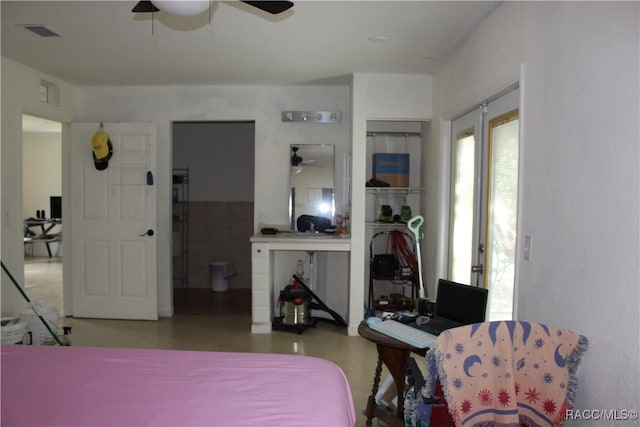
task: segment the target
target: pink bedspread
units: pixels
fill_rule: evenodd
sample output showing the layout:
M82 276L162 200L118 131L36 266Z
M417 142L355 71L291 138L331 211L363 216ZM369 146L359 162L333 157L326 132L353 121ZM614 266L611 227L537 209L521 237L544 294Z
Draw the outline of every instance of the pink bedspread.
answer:
M326 360L304 356L269 354L106 348L3 345L1 351L1 421L3 426L206 426L290 426L295 427L318 426L324 427L353 426L356 418L349 384L341 368Z

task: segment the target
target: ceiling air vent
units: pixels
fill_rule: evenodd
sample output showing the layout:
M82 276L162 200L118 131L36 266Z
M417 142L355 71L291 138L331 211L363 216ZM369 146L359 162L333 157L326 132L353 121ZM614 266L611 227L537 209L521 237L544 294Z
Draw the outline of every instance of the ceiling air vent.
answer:
M44 25L40 25L24 24L19 26L32 33L40 37L46 38L53 37L60 37L62 36Z

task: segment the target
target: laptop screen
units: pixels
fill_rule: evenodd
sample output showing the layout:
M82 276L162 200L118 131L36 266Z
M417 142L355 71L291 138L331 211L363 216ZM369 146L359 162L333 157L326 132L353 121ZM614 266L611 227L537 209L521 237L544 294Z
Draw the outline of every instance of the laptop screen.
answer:
M488 290L483 288L466 285L439 278L435 312L437 316L456 321L462 324L471 324L485 321L485 317L488 294Z

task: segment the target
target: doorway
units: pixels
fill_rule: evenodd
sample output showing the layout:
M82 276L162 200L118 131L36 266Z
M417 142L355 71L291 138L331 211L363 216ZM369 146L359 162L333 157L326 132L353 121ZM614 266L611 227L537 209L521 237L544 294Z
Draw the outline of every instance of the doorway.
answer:
M30 300L43 302L45 305L55 307L63 314L63 264L62 213L61 209L62 185L62 123L30 115L22 114L22 157L23 161L22 192L22 209L24 220L24 289Z
M250 315L251 303L251 257L250 238L254 230L253 219L254 205L255 123L251 121L198 122L191 121L172 123L173 161L173 242L172 246L173 270L173 301L175 314L235 314ZM221 263L228 263L226 286L214 285L212 275Z
M452 163L451 208L449 270L449 277L455 281L489 289L489 298L487 316L489 320L509 320L513 318L513 300L515 279L519 162L519 90L515 89L497 98L486 102L476 109L452 121Z

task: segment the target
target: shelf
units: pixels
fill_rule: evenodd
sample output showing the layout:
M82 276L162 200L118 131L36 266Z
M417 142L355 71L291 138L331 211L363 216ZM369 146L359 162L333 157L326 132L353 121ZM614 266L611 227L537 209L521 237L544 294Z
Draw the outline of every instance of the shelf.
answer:
M384 296L374 302L374 309L377 311L395 311L410 310L414 309L415 305L415 299L402 295L393 293L385 297Z
M189 168L181 168L179 169L173 169L173 179L172 183L173 189L172 223L173 241L173 282L181 287L185 288L189 288L189 253L188 249L189 225Z
M419 211L420 203L420 198L426 189L422 188L412 187L403 188L397 187L368 187L366 190L367 216L365 219L365 228L372 228L393 229L406 228L406 223L398 222L384 222L378 221L380 217L381 206L388 205L392 208L393 217L397 214L402 214L402 206L408 206L413 210Z
M407 227L407 223L393 223L373 222L365 222L365 227L368 228L390 229L399 229L399 228L403 229Z
M378 302L374 306L375 311L382 311L389 312L398 311L411 310L415 308L415 304L412 299L406 304L383 304Z
M372 273L372 279L375 280L381 281L402 282L415 282L416 278L412 275L406 275L397 277L393 276L383 276Z
M367 193L376 193L391 194L395 193L400 194L417 194L427 190L425 188L409 187L365 187Z
M403 136L408 137L412 136L417 137L421 137L423 133L419 132L412 132L390 131L379 131L381 132L373 131L367 131L366 135L367 137L386 136Z

